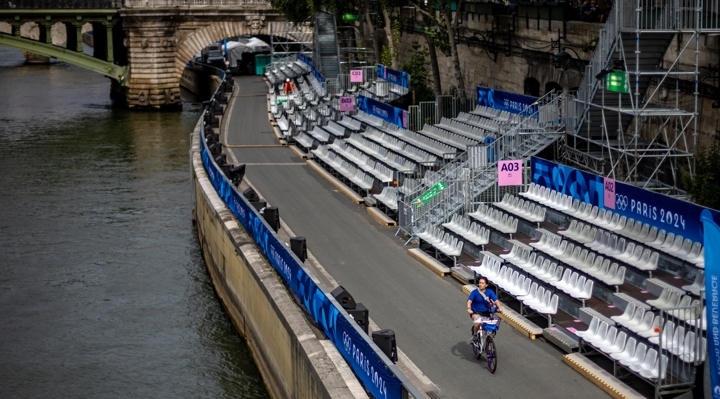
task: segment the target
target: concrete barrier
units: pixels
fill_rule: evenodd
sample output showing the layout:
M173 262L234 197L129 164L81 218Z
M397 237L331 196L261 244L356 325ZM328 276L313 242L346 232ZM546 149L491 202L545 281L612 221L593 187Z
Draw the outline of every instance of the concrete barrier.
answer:
M303 313L281 283L273 268L256 248L254 243L216 193L205 172L200 155L198 139L200 123L192 136L192 147L191 156L195 202L194 215L203 256L216 291L239 333L245 338L266 384L268 390L273 398L369 398L333 344L318 331L313 329Z

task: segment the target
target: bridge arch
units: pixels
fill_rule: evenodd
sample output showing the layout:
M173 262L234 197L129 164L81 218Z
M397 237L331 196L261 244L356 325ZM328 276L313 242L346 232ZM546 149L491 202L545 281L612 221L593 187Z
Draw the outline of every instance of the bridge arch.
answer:
M265 17L260 15L247 15L245 21L221 22L213 22L188 34L178 44L175 59L175 75L179 80L187 63L191 59L206 46L226 38L244 35L256 36L262 38L268 38L272 36L282 36L286 35L312 37L312 27L308 24L297 25L287 21L266 21ZM294 37L289 40L298 40L300 37Z

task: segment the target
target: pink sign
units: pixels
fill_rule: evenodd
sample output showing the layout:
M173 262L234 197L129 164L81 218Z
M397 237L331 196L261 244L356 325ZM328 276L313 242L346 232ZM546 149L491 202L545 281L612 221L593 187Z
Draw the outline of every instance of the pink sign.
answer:
M615 198L616 200L615 179L604 178L604 207L611 209L615 209L616 207Z
M517 186L523 184L523 160L504 160L498 162L498 186Z
M354 97L352 96L344 96L346 97L341 97L338 99L339 103L339 111L343 112L348 111L353 111L354 109Z
M408 116L408 112L405 110L403 110L402 113L402 118L403 128L407 129L409 125Z
M350 82L353 83L363 83L363 70L361 69L355 69L350 71Z

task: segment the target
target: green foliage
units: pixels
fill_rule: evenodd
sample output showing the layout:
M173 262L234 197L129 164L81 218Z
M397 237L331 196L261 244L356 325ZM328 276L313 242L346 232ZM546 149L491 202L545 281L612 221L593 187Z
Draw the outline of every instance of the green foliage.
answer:
M696 164L696 172L694 178L690 178L689 174L683 172L683 181L686 190L694 202L703 206L715 209L720 209L720 146L715 142L710 149L701 149L695 158Z
M427 70L428 60L428 50L416 41L412 46L410 60L401 66L401 70L411 74L410 85L410 90L415 93L415 104L421 101L434 101L434 93L432 89L432 80Z
M447 27L445 24L438 21L433 21L433 25L425 27L425 31L424 32L426 36L428 41L430 41L435 45L436 49L440 51L443 55L448 56L451 54L451 50L450 45L448 38L448 34Z
M359 13L354 3L345 1L335 0L269 0L272 7L286 17L289 21L296 22L303 22L307 20L314 14L320 12L326 12L335 14L338 22L342 21L342 14L347 12L357 14Z
M393 57L390 51L388 46L384 45L383 44L381 51L380 60L380 64L385 65L392 65L392 61Z

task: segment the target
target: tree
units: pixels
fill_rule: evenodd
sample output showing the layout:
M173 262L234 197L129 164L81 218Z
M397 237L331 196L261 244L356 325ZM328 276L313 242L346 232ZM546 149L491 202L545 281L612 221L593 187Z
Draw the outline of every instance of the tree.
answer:
M411 56L409 61L401 66L401 70L405 71L411 75L410 90L414 93L413 104L423 101L433 101L435 98L433 91L429 86L429 81L428 72L426 67L427 63L428 50L424 48L416 41L412 44Z
M687 172L683 173L683 181L686 190L693 201L699 205L715 209L720 209L720 146L716 141L711 148L700 150L695 158L696 165L695 168L696 172L693 179Z

